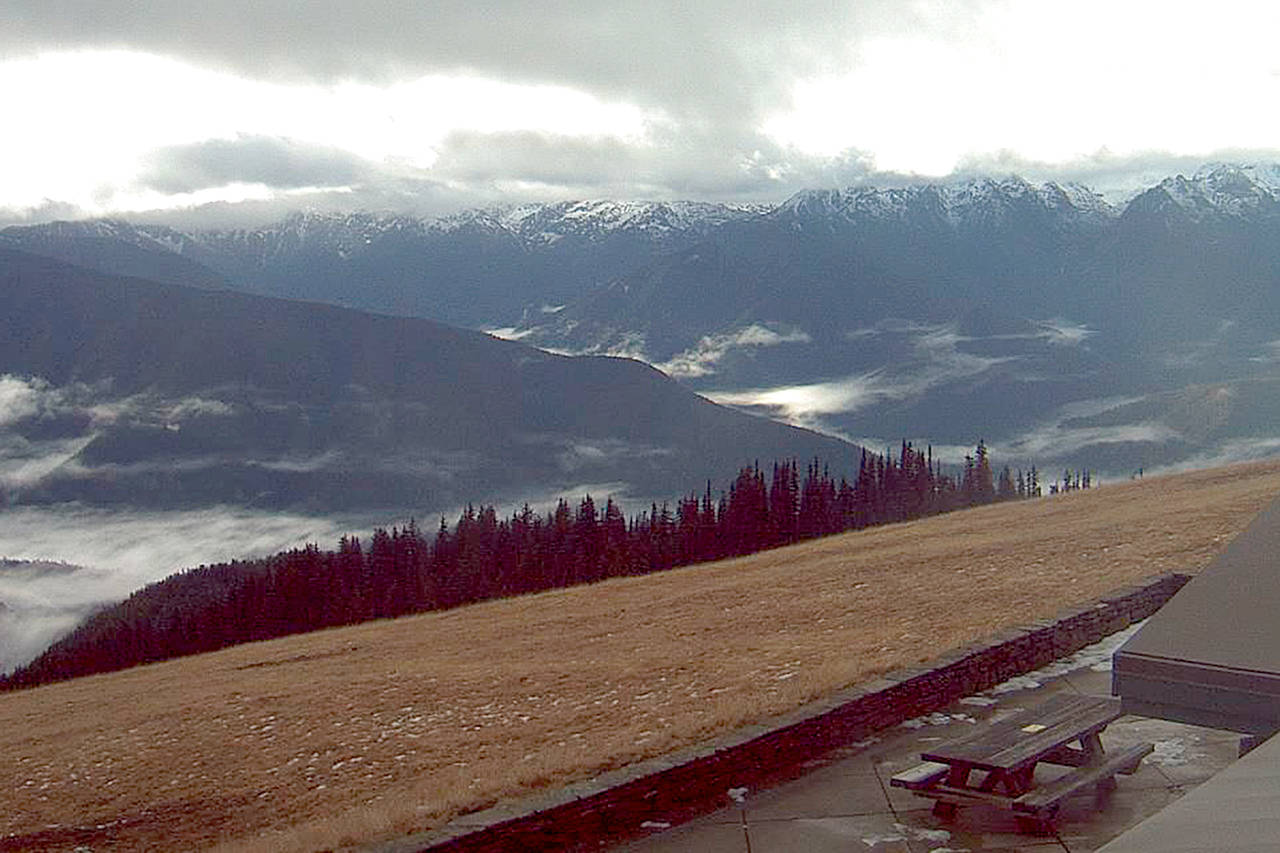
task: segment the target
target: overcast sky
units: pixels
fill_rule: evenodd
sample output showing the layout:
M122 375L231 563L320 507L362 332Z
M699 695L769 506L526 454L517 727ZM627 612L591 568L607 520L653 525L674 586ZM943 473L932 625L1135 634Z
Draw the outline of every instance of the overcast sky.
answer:
M776 202L799 188L979 173L1080 180L1115 193L1212 160L1280 160L1280 55L1272 46L1280 25L1280 3L1093 0L871 0L759 2L633 0L198 0L0 0L0 91L4 96L4 132L0 134L0 221L200 208L202 216L261 217L298 207L406 210L429 214L494 203L598 197Z

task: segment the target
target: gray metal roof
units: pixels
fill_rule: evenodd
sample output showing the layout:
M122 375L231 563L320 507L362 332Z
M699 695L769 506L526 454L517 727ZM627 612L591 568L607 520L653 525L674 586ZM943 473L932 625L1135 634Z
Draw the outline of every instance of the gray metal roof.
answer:
M1122 697L1126 712L1232 730L1269 734L1280 727L1280 506L1279 499L1259 515L1201 574L1192 580L1113 655L1113 691Z

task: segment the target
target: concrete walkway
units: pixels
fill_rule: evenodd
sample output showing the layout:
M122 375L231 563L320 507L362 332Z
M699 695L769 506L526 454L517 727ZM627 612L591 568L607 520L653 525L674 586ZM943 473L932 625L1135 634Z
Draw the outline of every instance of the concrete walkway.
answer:
M1110 750L1146 740L1157 746L1134 775L1117 777L1118 788L1101 804L1088 791L1065 802L1049 836L1022 835L1012 814L983 806L961 809L954 820L942 821L931 814L932 801L888 785L890 776L919 762L919 753L933 743L958 736L976 725L1034 706L1060 690L1102 696L1110 693L1110 653L1133 631L1133 627L1050 667L962 701L940 713L908 722L866 741L835 751L798 779L765 791L734 789L726 792L727 808L671 829L654 820L645 827L654 834L614 849L636 853L825 853L831 851L938 853L962 851L1026 851L1082 853L1093 851L1235 761L1240 737L1236 734L1132 716L1121 717L1103 733L1103 745Z

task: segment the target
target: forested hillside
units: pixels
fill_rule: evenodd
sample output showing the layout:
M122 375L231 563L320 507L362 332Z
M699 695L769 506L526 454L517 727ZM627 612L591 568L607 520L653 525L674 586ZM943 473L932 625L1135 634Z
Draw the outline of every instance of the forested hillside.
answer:
M102 610L27 666L0 680L1 688L23 687L300 632L636 574L751 553L820 536L982 504L1040 495L1038 472L995 472L982 442L957 477L944 472L929 454L903 442L897 457L863 453L856 482L836 481L818 459L808 464L802 476L794 460L775 463L768 474L757 465L742 468L726 494L690 494L677 501L674 510L666 502L628 520L610 497L601 508L587 495L573 508L565 499L543 516L526 506L503 520L492 506L468 507L451 530L443 520L432 538L411 522L401 529L377 529L366 542L345 536L334 551L311 546L259 560L238 561L193 569L144 588L119 605Z

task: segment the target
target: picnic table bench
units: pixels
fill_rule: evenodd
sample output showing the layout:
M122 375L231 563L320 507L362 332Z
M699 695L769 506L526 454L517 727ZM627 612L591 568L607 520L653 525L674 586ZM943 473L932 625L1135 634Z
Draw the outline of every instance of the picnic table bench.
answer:
M1040 830L1054 817L1062 800L1091 785L1100 793L1115 788L1115 774L1131 774L1154 746L1148 742L1135 745L1110 755L1103 750L1099 734L1122 714L1120 699L1059 693L1039 706L981 728L966 736L921 753L923 763L892 777L890 784L935 799L934 812L941 817L953 817L958 807L985 804L1014 811L1025 828ZM1075 769L1042 785L1035 784L1035 768L1041 761ZM973 780L974 771L982 771L981 777Z

